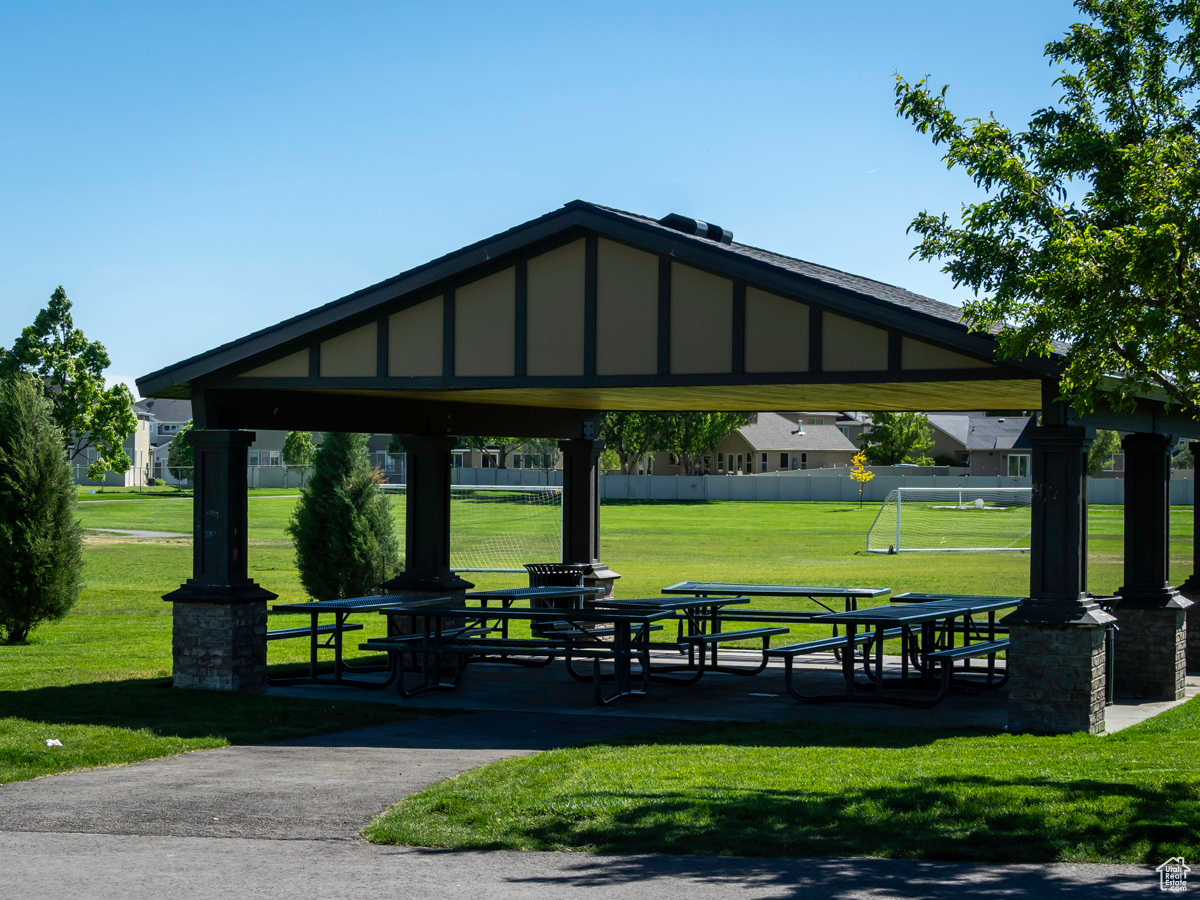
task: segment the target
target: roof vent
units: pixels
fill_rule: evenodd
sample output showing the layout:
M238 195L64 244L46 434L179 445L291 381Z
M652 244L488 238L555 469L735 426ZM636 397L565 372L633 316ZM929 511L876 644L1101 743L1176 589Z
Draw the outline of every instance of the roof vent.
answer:
M732 232L722 227L699 220L672 213L658 220L660 224L683 233L703 238L727 245L732 243L733 236Z

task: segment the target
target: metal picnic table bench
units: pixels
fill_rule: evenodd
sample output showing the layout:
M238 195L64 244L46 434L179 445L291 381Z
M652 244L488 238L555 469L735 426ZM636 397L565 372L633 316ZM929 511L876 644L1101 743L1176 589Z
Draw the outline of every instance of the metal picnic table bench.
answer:
M809 695L799 692L794 685L793 661L795 656L809 650L804 644L772 649L767 654L784 659L786 689L796 699L810 702L863 699L917 706L932 706L941 701L953 685L953 663L985 655L989 659L986 681L960 685L975 691L1000 687L1008 679L1007 666L1002 678L996 679L995 656L1009 647L1008 639L995 640L994 617L996 610L1018 606L1024 598L975 596L955 597L947 595L941 599L825 614L818 620L845 625L847 635L839 638L843 644L842 667L846 688L843 694ZM882 654L884 640L899 636L903 642L901 655L902 675L894 683L907 687L933 688L933 668L940 665L941 678L934 697L926 699L885 695ZM868 645L875 651L873 671L864 651L864 667L870 683L861 686L855 679L854 648ZM990 629L988 639L971 643L971 617L987 612ZM956 633L963 633L964 643L958 647L953 644ZM910 660L920 675L915 679L909 677ZM914 645L913 627L920 627L920 638ZM856 631L860 624L875 631L863 634ZM871 696L858 694L859 687L871 688ZM963 627L957 627L954 621L963 618ZM941 633L943 646L938 647L937 636Z
M268 631L266 637L268 641L308 636L310 640L309 672L308 676L276 678L268 676L268 684L279 686L310 682L343 684L376 689L388 686L396 675L382 681L345 678L342 673L350 671L368 672L385 670L390 667L371 666L359 668L353 667L344 661L342 636L345 632L363 629L362 624L347 624L348 617L355 614L411 607L416 605L446 603L451 597L416 598L399 595L371 595L330 601L312 601L276 604L270 609L273 614L308 614L311 619L310 626ZM332 649L334 653L334 669L332 679L318 676L318 658L320 649ZM334 615L335 622L321 626L317 620L323 615ZM324 643L319 639L323 636L327 637Z
M767 666L766 652L771 636L788 633L788 627L763 627L733 631L707 630L707 619L717 622L715 614L726 607L748 603L750 598L737 596L683 598L673 597L638 599L607 599L592 601L591 607L624 610L637 609L670 609L681 624L675 643L665 642L655 645L688 650L687 664L659 665L652 670L652 677L656 680L685 684L695 683L702 676L707 666L708 648L715 650L720 643L756 639L761 639L764 655L759 665L751 669L743 667L717 666L714 659L713 667L723 672L741 675L755 675ZM661 674L683 670L692 671L691 677L679 677ZM699 663L695 658L699 650ZM741 618L735 614L731 618Z
M421 628L409 634L372 640L361 647L385 651L397 658L393 663L399 693L407 698L428 690L457 688L469 657L519 654L550 659L564 658L569 666L572 659L592 659L594 692L596 703L604 705L624 697L643 694L648 690L650 677L648 633L655 623L674 616L673 609L636 608L625 610L591 608L559 609L537 609L465 607L451 603L402 610L421 619ZM502 623L520 620L546 626L532 639L492 638L487 636L502 629L489 623ZM409 653L421 658L422 682L413 688L406 687L400 657ZM615 692L606 697L602 690L601 660L613 660ZM440 657L453 654L457 661L452 678L446 682L441 676ZM632 661L635 654L642 657L643 684L640 689L633 688ZM597 626L606 626L612 642L600 641ZM463 622L448 629L443 625L447 618Z
M710 628L714 633L721 629L723 621L804 624L815 622L825 613L837 611L823 600L840 600L844 610L857 609L859 599L874 599L891 593L889 588L823 586L684 581L663 588L662 593L670 595L689 594L698 597L740 596L747 597L774 597L810 600L820 608L815 610L781 609L738 609L725 612L714 607L710 615ZM711 667L720 671L738 671L731 667L724 667L719 664L717 643L711 646ZM840 645L833 645L834 655L840 658ZM836 624L832 632L834 636L838 634Z

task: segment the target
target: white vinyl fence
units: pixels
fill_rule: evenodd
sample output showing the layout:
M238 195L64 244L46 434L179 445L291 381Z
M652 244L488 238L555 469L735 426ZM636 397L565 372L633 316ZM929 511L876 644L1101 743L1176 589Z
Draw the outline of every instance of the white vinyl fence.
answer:
M848 477L849 469L826 469L822 470L730 476L637 476L601 475L601 500L646 500L701 501L736 500L855 502L859 500L858 485ZM1018 477L943 475L923 476L880 474L863 486L862 499L868 503L882 503L893 489L901 487L964 488L1030 487L1031 479ZM562 485L562 471L547 472L537 469L458 468L452 471L452 483L489 485ZM1089 503L1101 505L1124 505L1124 480L1119 478L1089 478ZM1171 505L1193 505L1195 480L1191 479L1172 479L1169 490Z

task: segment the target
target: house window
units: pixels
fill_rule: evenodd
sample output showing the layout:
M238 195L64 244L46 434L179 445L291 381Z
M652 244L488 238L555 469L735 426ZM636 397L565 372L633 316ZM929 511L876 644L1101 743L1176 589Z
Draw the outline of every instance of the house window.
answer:
M789 467L789 457L787 453L781 453L780 458L779 469L782 471L786 471Z
M724 472L724 454L718 451L717 456L717 472Z
M1011 477L1029 477L1029 467L1030 455L1026 454L1010 454L1008 457L1008 475Z
M760 467L760 471L764 473L767 472L768 460L768 453L762 453L761 456Z
M807 469L807 453L800 453L800 469L805 470Z
M807 424L812 425L823 425L823 418L810 418L807 420Z
M737 458L737 466L735 471L742 472L743 470L743 455L738 453Z
M965 465L969 465L970 461L970 455L969 451L959 451L959 460L961 464Z
M259 455L258 451L249 451L248 458L248 466L259 466Z
M849 426L838 426L839 430L848 440L850 436L849 431Z
M465 467L465 451L454 451L452 454L451 468L461 468Z
M1106 471L1123 472L1125 468L1124 464L1125 460L1125 456L1124 453L1115 453L1104 470Z

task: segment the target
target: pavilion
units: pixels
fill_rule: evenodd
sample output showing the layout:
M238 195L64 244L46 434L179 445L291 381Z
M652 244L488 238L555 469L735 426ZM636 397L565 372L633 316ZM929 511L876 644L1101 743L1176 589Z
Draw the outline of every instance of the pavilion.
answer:
M1186 594L1200 594L1196 573L1177 591L1169 582L1167 485L1173 437L1200 438L1200 424L1168 409L1163 397L1142 397L1131 412L1102 407L1083 417L1057 400L1059 363L1055 358L999 359L992 336L968 331L957 308L885 284L741 244L724 228L675 214L657 220L576 200L553 212L265 329L137 379L142 396L192 400L197 473L193 578L164 598L174 602L174 684L255 692L265 688L265 603L276 596L247 577L246 453L255 429L401 433L408 456L406 570L384 587L398 593L448 593L469 588L450 568L450 465L455 436L500 433L559 439L564 457L563 562L589 565L593 582L617 578L600 559L598 418L607 410L873 409L898 411L1005 409L1042 410L1041 424L1031 434L1034 493L1029 602L1005 621L1011 626L1009 727L1038 733L1102 730L1105 689L1104 633L1112 619L1087 591L1086 455L1096 426L1127 431L1124 582L1115 610L1120 622L1115 681L1118 696L1176 700L1183 696Z

